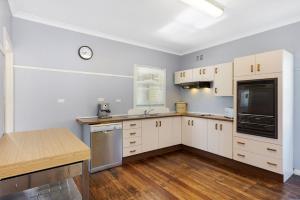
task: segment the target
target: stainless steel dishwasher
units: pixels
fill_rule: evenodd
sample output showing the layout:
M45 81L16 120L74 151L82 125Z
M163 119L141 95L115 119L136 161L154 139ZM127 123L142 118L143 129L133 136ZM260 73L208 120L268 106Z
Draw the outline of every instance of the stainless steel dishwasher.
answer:
M122 136L122 123L113 123L109 124L94 125L90 126L90 138L91 154L91 158L89 166L89 169L91 173L99 171L117 166L122 164L123 147Z

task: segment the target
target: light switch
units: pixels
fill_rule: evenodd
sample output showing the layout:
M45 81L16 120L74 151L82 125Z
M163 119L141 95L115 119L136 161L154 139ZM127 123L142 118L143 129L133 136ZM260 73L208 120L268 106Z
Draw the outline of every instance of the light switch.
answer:
M65 99L64 99L60 98L62 99L57 99L57 103L65 103Z
M100 102L104 102L106 100L103 98L97 98L97 101Z

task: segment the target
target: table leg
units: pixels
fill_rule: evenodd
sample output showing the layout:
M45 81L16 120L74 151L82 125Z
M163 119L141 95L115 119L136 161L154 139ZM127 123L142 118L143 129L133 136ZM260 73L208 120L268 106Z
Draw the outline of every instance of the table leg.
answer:
M83 160L82 165L81 185L82 189L82 199L85 200L89 200L89 177L88 164L88 160L84 161Z

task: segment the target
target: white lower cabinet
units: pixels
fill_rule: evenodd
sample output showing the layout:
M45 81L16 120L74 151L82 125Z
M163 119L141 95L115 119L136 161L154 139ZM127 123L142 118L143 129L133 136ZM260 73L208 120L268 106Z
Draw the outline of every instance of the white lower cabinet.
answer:
M212 153L225 157L232 159L232 147L233 131L233 127L232 122L221 121L215 120L208 120L208 124L207 145L207 150Z
M167 147L179 144L181 144L181 117L164 117L166 118L162 118L150 119L142 120L142 151L145 152Z
M207 121L206 119L198 118L187 117L183 117L182 124L182 144L193 147L199 149L203 150L207 150Z
M146 120L142 120L142 152L152 151L153 150L158 149L159 134L158 123L159 120L157 119L144 119Z
M282 169L282 147L279 145L272 144L248 139L238 137L234 137L234 145L233 143L234 151L234 160L235 160L251 165L271 171L282 174L283 173Z
M159 148L163 148L175 145L181 144L181 117L173 117L171 118L163 118L159 119L159 144Z

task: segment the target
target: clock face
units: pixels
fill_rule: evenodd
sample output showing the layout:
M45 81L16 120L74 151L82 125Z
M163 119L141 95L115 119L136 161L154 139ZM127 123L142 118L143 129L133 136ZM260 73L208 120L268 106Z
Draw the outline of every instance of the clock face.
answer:
M93 55L93 52L91 48L87 46L83 46L81 47L80 47L78 51L79 55L82 59L87 60L91 59Z

